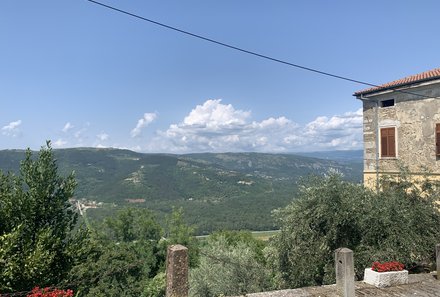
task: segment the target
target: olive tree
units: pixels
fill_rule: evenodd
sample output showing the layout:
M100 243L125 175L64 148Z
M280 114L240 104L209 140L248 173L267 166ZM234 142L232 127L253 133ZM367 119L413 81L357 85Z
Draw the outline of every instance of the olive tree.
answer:
M208 242L201 248L199 266L190 271L190 296L206 297L217 296L231 296L242 295L248 293L264 291L271 288L270 276L269 271L265 268L265 263L262 257L262 245L248 233L242 232L222 232L212 235L208 238Z
M279 287L296 287L334 283L334 250L340 247L346 247L354 250L355 260L355 272L358 278L362 278L364 268L369 266L374 261L387 261L394 260L402 262L409 268L432 260L434 246L440 235L440 214L429 192L422 193L420 186L414 186L404 178L394 179L393 183L382 184L382 191L377 193L365 188L361 185L345 182L338 174L330 174L324 177L311 177L302 184L298 195L290 205L275 213L282 231L276 236L271 244L268 260L271 264Z

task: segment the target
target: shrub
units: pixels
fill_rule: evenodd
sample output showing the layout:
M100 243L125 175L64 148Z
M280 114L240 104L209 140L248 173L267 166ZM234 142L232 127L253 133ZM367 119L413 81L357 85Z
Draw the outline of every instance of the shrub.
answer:
M269 275L263 263L259 261L261 252L256 252L255 246L252 239L251 241L246 240L247 236L243 236L244 241L240 240L241 236L216 234L208 239L208 243L200 250L200 262L199 266L191 271L190 276L190 296L204 297L219 296L223 295L228 296L242 295L247 293L263 291L270 287Z
M354 250L355 272L358 279L362 279L364 269L374 261L386 261L397 260L409 267L416 263L433 261L433 249L440 234L440 213L428 193L423 194L405 179L398 179L395 184L379 193L366 189L361 185L345 182L336 173L323 177L311 177L301 185L298 197L287 207L275 212L282 231L276 235L271 245L272 253L269 259L274 268L281 287L297 287L335 283L334 260L334 250L340 247L346 247Z

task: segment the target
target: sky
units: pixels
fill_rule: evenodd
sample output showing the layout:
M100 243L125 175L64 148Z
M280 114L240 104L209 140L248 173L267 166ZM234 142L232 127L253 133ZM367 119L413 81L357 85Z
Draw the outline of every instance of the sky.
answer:
M54 148L84 147L114 147L149 153L238 152L260 152L283 153L313 151L362 149L362 104L351 94L368 86L324 76L220 46L113 11L86 0L42 0L38 1L2 0L0 4L0 149L38 149L50 139ZM104 3L146 18L221 42L291 63L374 84L380 84L439 67L438 15L440 2L435 0L412 1L406 0L333 1L327 0L163 0L159 1L135 0L117 1L99 0Z

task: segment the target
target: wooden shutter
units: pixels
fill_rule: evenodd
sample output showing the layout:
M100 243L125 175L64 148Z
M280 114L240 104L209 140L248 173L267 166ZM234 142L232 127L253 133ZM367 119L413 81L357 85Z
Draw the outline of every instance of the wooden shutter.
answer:
M381 150L381 156L384 157L396 157L395 129L394 127L390 128L383 128L380 130Z
M388 134L388 155L391 157L396 157L396 152L395 135L395 128L387 128L389 129Z
M387 137L388 133L387 129L381 129L381 138L380 136L381 141L380 146L381 144L381 157L388 156L388 139Z
M436 124L436 155L439 156L440 156L440 124Z

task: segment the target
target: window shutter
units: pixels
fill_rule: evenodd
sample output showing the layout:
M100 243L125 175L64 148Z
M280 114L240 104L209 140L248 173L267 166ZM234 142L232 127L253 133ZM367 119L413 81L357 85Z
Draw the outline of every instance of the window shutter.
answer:
M393 157L397 156L396 155L395 137L395 128L389 128L388 135L388 156Z
M436 124L436 155L439 156L440 156L440 124Z
M386 129L382 129L381 132L381 156L387 156L388 154L388 148L387 133Z
M391 128L383 128L380 130L381 152L381 156L384 157L396 157L396 145L395 128L393 127ZM440 125L439 128L440 129Z

